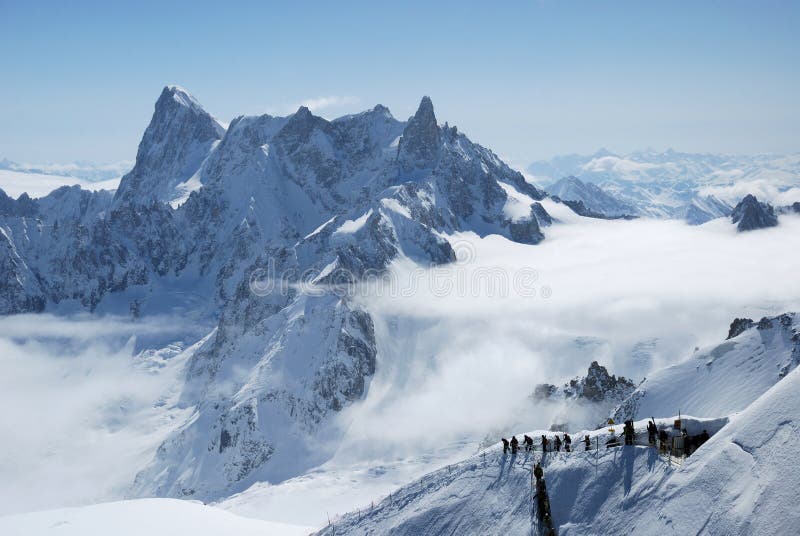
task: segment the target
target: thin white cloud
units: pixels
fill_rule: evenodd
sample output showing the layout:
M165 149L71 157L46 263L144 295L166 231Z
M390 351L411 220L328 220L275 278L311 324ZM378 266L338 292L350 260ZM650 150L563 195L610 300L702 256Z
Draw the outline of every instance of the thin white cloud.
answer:
M340 96L332 95L312 98L307 98L301 101L285 104L275 107L268 106L263 109L265 113L275 116L284 116L292 114L301 106L305 106L312 112L318 114L328 110L339 111L349 106L358 104L361 100L357 97L351 96Z
M300 105L305 106L314 112L331 108L335 108L359 103L359 99L351 96L322 96L324 97L311 98L303 100Z

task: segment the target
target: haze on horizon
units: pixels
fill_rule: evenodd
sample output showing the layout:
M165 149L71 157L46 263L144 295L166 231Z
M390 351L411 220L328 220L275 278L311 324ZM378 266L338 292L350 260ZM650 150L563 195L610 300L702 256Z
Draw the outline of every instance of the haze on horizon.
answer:
M750 153L799 151L800 95L800 46L794 30L800 26L800 5L789 1L731 2L612 3L535 1L506 3L501 10L478 2L336 3L315 2L272 9L265 3L145 2L129 5L90 1L22 3L5 0L0 3L0 57L0 156L23 162L112 161L132 158L162 86L175 83L190 90L207 110L225 122L240 114L291 114L301 103L329 119L384 103L399 120L412 115L422 94L432 96L440 122L448 121L516 166L562 153L590 153L602 146L619 153L648 147L696 152Z

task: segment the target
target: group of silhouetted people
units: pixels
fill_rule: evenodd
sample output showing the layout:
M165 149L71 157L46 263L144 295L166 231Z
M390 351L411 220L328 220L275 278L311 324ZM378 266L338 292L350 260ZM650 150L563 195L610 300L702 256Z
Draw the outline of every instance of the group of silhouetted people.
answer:
M659 428L654 419L647 423L647 442L654 447L658 444L662 453L666 454L669 449L669 441L670 435L665 428ZM542 433L542 452L561 452L562 446L565 452L572 452L572 438L565 431L563 439L556 433L552 440ZM683 442L683 454L690 455L711 437L706 430L696 435L687 435L685 427L682 432ZM635 433L632 420L626 420L623 429L623 437L626 445L634 445ZM516 436L512 436L510 441L505 438L501 438L503 445L503 454L507 454L510 448L512 454L519 452L519 441ZM522 445L526 452L532 452L534 449L532 436L526 435L522 438ZM621 439L612 434L605 443L606 448L618 447L622 445ZM592 450L592 440L588 434L583 437L583 446L586 451Z
M572 439L568 433L563 433L563 440L557 433L552 441L545 435L541 435L541 444L543 453L548 451L548 446L552 444L551 451L560 452L563 446L565 452L571 452L572 448ZM510 441L504 438L500 438L503 445L503 454L508 453L510 448L512 454L516 454L519 449L519 441L513 435ZM534 439L525 434L522 442L525 452L530 452L534 450ZM584 439L585 446L585 450L590 450L591 444L589 436L587 434Z
M557 433L552 441L552 447L551 451L560 452L563 446L565 452L571 452L572 439L568 433L564 433L563 440ZM551 442L546 435L542 435L542 448L543 452L546 452L548 446Z

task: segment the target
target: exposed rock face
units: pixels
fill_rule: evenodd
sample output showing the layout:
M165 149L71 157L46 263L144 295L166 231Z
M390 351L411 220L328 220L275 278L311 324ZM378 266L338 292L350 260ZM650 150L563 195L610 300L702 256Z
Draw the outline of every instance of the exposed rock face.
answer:
M372 321L368 314L331 295L320 298L302 298L277 314L262 320L258 327L244 334L218 335L196 353L190 365L192 387L185 394L188 403L198 399L197 419L190 421L160 447L154 462L137 477L133 493L205 498L237 492L264 478L267 465L270 480L280 480L319 464L331 452L324 444L311 441L329 416L362 397L375 370L377 352ZM244 382L235 380L237 370L249 370ZM224 385L236 381L233 389Z
M737 318L733 320L730 326L728 335L726 340L731 339L737 336L746 330L754 326L753 320L749 318Z
M569 429L602 426L607 415L636 389L636 385L630 380L622 376L611 375L606 368L593 361L589 367L586 376L574 378L560 387L550 384L540 384L536 386L530 398L536 404L552 404L557 413L552 416L551 430L562 431ZM571 421L579 415L580 422ZM570 422L566 422L567 414L571 415Z
M544 399L561 396L566 399L580 399L597 403L612 400L621 400L630 394L636 387L634 383L623 376L609 375L607 368L595 361L590 364L586 377L576 377L560 388L550 384L541 384L536 387L533 395L535 399Z
M38 207L35 202L28 195L24 193L16 200L10 197L0 188L0 217L5 216L15 216L28 217L35 216L38 211Z
M410 171L436 164L439 156L441 147L440 138L441 133L437 123L431 99L425 95L422 100L416 113L408 122L399 143L398 152L398 160L403 170Z
M740 232L771 227L778 225L778 220L773 208L770 204L760 203L755 196L748 194L736 205L731 214L732 222L737 224L737 230Z
M778 214L800 214L800 202L795 202L790 205L783 206L775 208Z
M4 229L0 226L0 311L13 311L21 313L40 312L44 309L46 299L37 283L32 278L27 266L17 251L11 238Z

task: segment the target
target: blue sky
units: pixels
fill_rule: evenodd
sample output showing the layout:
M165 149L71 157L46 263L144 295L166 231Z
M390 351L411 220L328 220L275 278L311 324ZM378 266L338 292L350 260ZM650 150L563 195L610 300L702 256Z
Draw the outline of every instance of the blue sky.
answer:
M161 87L172 82L188 88L212 114L226 121L240 114L289 113L304 101L316 104L315 112L329 118L385 103L399 119L411 115L423 94L431 95L440 122L448 121L505 158L518 164L560 153L593 151L602 146L619 152L643 148L742 153L799 151L800 143L800 2L755 1L679 2L446 2L202 2L65 2L0 0L0 156L27 162L132 159Z

